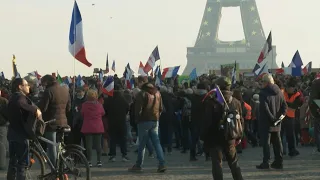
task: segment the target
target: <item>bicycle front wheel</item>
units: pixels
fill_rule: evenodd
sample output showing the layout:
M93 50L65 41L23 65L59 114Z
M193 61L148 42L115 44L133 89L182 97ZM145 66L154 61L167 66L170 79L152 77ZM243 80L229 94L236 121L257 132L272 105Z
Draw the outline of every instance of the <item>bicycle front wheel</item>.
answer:
M59 166L59 170L61 178L62 180L67 174L68 179L75 177L72 179L79 179L90 180L91 178L91 174L89 165L87 160L84 154L80 151L76 149L67 149L66 152L61 155L61 160Z
M26 169L26 179L31 180L40 179L44 176L45 170L45 162L43 158L35 149L31 148L29 152L29 160L28 165Z

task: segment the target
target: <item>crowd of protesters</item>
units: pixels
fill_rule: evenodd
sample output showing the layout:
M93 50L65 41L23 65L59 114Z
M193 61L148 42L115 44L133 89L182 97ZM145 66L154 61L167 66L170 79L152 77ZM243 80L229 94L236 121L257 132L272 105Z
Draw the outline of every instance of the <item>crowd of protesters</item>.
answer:
M141 77L135 78L133 89L126 89L123 80L114 75L114 96L105 95L100 89L97 77L85 77L85 86L77 87L73 93L73 84L67 85L59 85L52 75L45 75L40 82L36 81L36 77L28 76L23 79L29 84L15 84L8 80L1 79L0 87L0 169L4 169L6 156L8 152L7 131L9 124L8 115L4 111L13 92L20 90L23 85L30 86L30 92L25 94L37 105L46 119L57 118L56 125L69 125L72 129L65 142L83 145L86 149L85 154L91 167L94 161L97 167L103 166L103 157L107 155L110 162L115 162L117 157L116 150L118 144L120 146L121 160L125 162L130 161L127 155L129 146L137 146L137 161L129 171L141 171L144 157L144 148L148 149L148 157L153 158L155 154L159 161L158 172L166 171L165 153L170 155L175 148L183 153L189 153L189 161L197 161L199 156L205 156L205 161L212 161L213 165L217 163L217 158L212 150L212 145L205 140L206 125L208 110L205 96L219 85L225 98L231 96L239 102L245 134L236 146L235 152L227 154L223 159L228 160L234 179L242 179L240 169L237 164L237 153L242 153L249 145L253 147L264 146L262 133L266 130L264 124L265 120L260 115L261 107L260 103L261 95L277 93L276 89L271 88L267 93L261 85L267 82L274 84L280 89L287 104L286 116L279 131L279 137L284 154L292 157L299 156L298 145L309 146L317 144L320 152L319 143L320 138L312 133L320 134L318 109L310 100L318 99L320 80L315 80L315 74L302 77L295 77L278 75L273 77L275 79L261 79L247 88L242 80L232 85L230 80L216 76L202 75L194 82L179 84L177 78L167 80L159 87L155 87L153 77ZM267 147L263 147L264 155L263 163L257 166L258 169L270 168L268 156ZM55 133L49 128L46 133L47 138L55 141ZM55 150L49 146L47 148L50 158L54 158ZM213 167L213 174L218 180L222 171L217 172ZM92 157L93 149L97 154L96 162ZM282 163L270 167L283 168ZM212 141L219 142L218 138L213 138ZM214 93L211 98L216 98Z

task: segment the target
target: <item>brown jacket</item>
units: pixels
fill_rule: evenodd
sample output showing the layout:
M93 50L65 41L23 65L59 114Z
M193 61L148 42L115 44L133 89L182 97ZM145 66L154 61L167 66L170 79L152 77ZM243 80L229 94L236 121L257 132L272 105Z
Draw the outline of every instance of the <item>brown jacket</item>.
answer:
M141 90L142 91L137 94L135 101L134 109L136 118L135 119L137 123L141 122L150 121L158 121L160 117L160 114L163 110L161 94L159 92L152 84L148 83L147 83L142 86Z
M51 131L55 129L57 125L58 126L64 127L68 125L68 123L66 115L66 111L70 111L71 107L71 102L69 93L67 88L61 86L57 83L55 83L51 86L46 88L44 92L44 94L40 101L39 106L40 109L42 113L42 117L44 121L53 120L51 119L56 119L56 122L47 127L46 131Z

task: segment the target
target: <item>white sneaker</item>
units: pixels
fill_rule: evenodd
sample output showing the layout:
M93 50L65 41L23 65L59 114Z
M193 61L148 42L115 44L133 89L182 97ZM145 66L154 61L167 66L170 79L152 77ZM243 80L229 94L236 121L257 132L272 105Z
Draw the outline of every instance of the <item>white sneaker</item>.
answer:
M126 156L123 156L122 159L123 162L127 162L131 160Z
M112 157L109 158L109 161L112 162L116 162L116 158L112 156Z

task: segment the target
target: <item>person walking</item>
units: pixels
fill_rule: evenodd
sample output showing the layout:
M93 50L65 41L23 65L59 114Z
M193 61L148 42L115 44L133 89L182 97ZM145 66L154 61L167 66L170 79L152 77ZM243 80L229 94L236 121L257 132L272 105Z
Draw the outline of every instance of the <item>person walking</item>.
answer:
M200 139L204 141L204 148L209 150L211 158L212 164L212 175L214 180L223 180L223 176L222 159L224 154L228 163L232 176L234 180L243 180L243 179L240 167L238 163L238 157L236 149L236 139L226 138L226 133L225 129L220 127L224 127L223 121L227 121L224 118L226 112L225 103L219 102L216 97L212 97L207 99L204 98L204 124L200 135ZM239 116L239 120L243 119L242 118L242 109L240 101L232 97L231 86L231 81L229 78L222 76L215 81L216 85L218 85L225 100L229 108L239 113L235 117ZM241 126L242 120L239 124Z
M160 143L159 136L159 122L160 115L163 110L161 94L151 83L148 83L147 79L139 75L138 80L138 85L141 90L137 95L135 99L135 107L134 107L137 125L138 127L138 138L139 140L138 155L136 163L131 168L127 169L132 172L138 172L142 171L142 166L144 158L145 150L146 145L150 138L155 149L159 163L157 172L165 172L167 169L165 165L164 154Z

